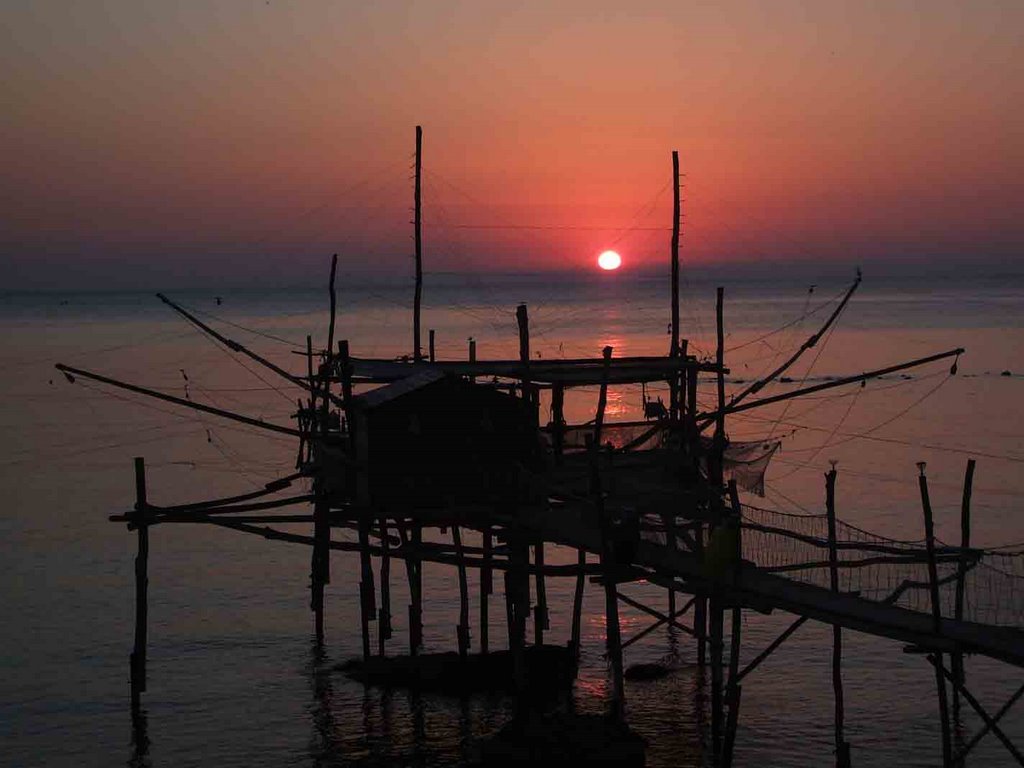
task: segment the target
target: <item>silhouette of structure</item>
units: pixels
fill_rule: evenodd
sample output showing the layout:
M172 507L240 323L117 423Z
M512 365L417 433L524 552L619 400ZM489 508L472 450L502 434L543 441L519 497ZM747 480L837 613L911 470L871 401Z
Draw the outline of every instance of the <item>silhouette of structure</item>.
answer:
M693 638L697 662L711 678L711 748L716 764L729 767L737 738L743 682L808 619L832 625L836 765L850 766L850 746L844 734L842 634L850 630L901 641L935 667L944 765L958 764L991 731L1022 765L1020 753L998 725L1024 688L991 716L967 689L963 655L978 654L1024 668L1023 591L1015 586L1024 575L1018 556L970 548L970 500L974 461L969 461L963 496L963 538L957 547L935 540L924 465L920 472L924 542L898 542L850 526L836 516L836 467L826 473L826 515L795 516L740 503L739 488L757 489L777 443L729 443L728 415L959 356L961 348L768 397L755 397L768 382L779 379L830 328L861 282L859 274L823 327L775 371L725 399L724 290L717 289L717 355L709 361L689 355L679 327L679 162L673 152L675 201L671 253L672 346L665 357L616 357L608 346L599 359L531 360L528 309L518 306L519 359L477 360L473 341L466 361L424 359L420 345L421 248L419 175L423 133L416 127L416 292L413 353L401 361L352 356L347 340L334 341L336 256L328 285L331 311L327 348L316 350L307 336L306 373L289 372L219 333L164 296L159 297L201 330L305 390L291 426L273 424L59 364L67 378L82 377L296 438L296 472L248 494L175 506L157 506L147 498L144 460L135 459L136 502L133 510L110 517L136 531L136 630L131 662L131 703L136 714L146 685L147 566L150 528L173 523L201 523L311 547L311 604L317 638L322 640L332 550L359 554L362 656L353 673L365 680L453 675L490 668L521 694L529 687L528 627L532 620L534 654L561 669L572 665L579 648L583 589L589 575L605 593L608 658L611 670L610 716L622 720L624 651L657 628L670 625ZM425 562L446 564L458 570L460 619L454 633L458 656L422 659L423 566ZM479 654L491 654L488 630L494 572L503 573L509 658L488 665L471 658L469 570L479 573ZM651 421L606 423L608 386L668 382L670 405L650 408ZM571 634L564 655L543 650L548 625L547 578L575 578ZM390 563L402 560L409 584L408 653L393 666L385 661L391 639ZM795 620L780 636L741 666L742 611L789 611ZM949 690L956 710L965 699L986 725L954 755L950 735ZM596 414L588 424L570 425L563 416L566 391L588 386L600 388ZM641 603L623 592L623 585L641 580L665 587L668 611ZM623 640L617 610L623 602L652 617L651 625ZM550 565L543 558L548 543L578 550L575 565ZM711 381L715 393L711 410L698 409L698 388ZM312 524L310 533L301 535L271 526L286 523ZM331 538L337 527L357 530L357 542ZM424 528L450 536L449 543L424 539ZM462 531L476 531L481 546L464 544ZM288 493L299 480L311 481L311 492ZM312 505L312 515L281 510ZM542 424L542 402L551 414Z

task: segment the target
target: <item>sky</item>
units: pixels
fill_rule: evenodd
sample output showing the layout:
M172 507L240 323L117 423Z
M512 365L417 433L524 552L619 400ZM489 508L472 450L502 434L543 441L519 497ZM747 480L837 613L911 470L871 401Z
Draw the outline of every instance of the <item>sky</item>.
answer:
M190 2L7 0L0 9L3 119L0 123L0 264L7 289L186 286L196 284L299 284L322 277L326 257L337 251L343 270L406 278L412 273L411 209L414 125L424 126L424 257L427 271L529 272L591 270L600 250L616 248L629 270L667 270L672 213L671 152L678 149L683 170L683 270L746 264L813 269L867 263L912 270L1017 270L1024 240L1024 2L1004 2L631 2L301 2L221 0Z

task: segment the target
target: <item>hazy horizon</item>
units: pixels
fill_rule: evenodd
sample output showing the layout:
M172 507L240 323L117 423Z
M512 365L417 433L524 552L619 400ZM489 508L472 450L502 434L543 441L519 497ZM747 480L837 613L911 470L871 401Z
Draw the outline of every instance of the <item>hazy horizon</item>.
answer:
M657 270L666 262L671 215L671 150L679 150L683 177L683 260L694 269L749 262L812 271L873 263L898 270L1016 269L1024 243L1024 143L1021 139L1024 68L1016 33L1024 24L1024 6L1013 3L772 4L732 1L713 6L657 2L638 10L611 3L446 6L388 2L362 7L331 3L179 3L155 6L116 0L78 5L39 0L5 5L3 154L0 263L7 288L117 287L314 282L325 257L338 251L347 270L405 276L411 251L413 127L424 125L424 233L429 270L496 272L586 271L605 247L621 250L627 269Z

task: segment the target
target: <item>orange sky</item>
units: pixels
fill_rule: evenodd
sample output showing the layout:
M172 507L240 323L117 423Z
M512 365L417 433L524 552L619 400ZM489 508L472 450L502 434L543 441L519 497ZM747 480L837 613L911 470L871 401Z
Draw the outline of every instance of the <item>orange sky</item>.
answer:
M689 263L786 260L980 262L1013 266L1024 243L1024 58L1019 43L1024 7L1020 2L688 3L400 3L282 2L74 3L26 0L0 10L7 39L0 51L5 119L0 124L3 164L0 260L14 287L125 281L143 284L247 275L275 280L338 250L349 269L407 273L413 125L425 129L425 215L428 264L431 268L523 270L588 267L601 249L614 244L633 268L667 260L668 233L671 220L670 151L679 149L686 178L684 254ZM568 227L564 229L463 229L464 225Z

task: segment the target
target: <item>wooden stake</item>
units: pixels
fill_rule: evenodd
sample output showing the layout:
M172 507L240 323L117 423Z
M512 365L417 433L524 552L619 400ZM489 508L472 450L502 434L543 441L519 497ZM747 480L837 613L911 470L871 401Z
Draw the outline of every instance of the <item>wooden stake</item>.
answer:
M383 657L385 653L385 642L392 637L390 594L390 558L387 520L386 515L382 514L379 519L381 560L380 569L381 591L381 603L378 613L378 631L379 655Z
M361 516L359 523L359 536L361 571L360 592L361 624L364 661L370 659L370 641L369 622L373 620L376 612L374 583L369 545L370 518L367 512Z
M491 565L493 544L491 527L486 525L482 534L483 564L480 570L480 652L486 655L489 651L489 598L493 590L493 579Z
M670 356L675 357L679 355L679 339L680 331L679 308L679 253L680 231L680 211L679 157L677 151L672 151L673 175L673 197L674 203L671 248L671 340ZM674 421L678 421L680 405L679 377L677 372L670 379L670 418Z
M506 574L506 592L509 608L509 640L513 661L514 676L517 692L522 694L526 689L525 638L527 619L529 612L528 545L520 539L518 535L510 535L508 540L510 567ZM521 706L525 703L520 695L517 705Z
M684 431L684 454L689 465L687 470L695 472L700 450L699 437L696 421L697 399L697 371L695 367L688 367L686 373L686 390L687 402ZM705 590L697 589L694 608L694 627L697 637L697 661L699 668L703 669L706 663L706 651L708 627L707 617L708 611L708 602ZM704 554L704 524L698 521L694 531L695 553L699 562L703 562Z
M422 645L422 559L420 555L422 542L422 525L414 522L411 526L410 536L413 554L410 562L412 566L409 570L410 590L409 623L410 655L414 656L418 654Z
M546 598L545 579L543 571L544 565L544 544L542 540L534 545L536 601L534 609L535 645L543 646L543 632L549 628L548 612Z
M577 560L579 568L576 578L573 605L571 638L570 643L574 660L578 662L580 653L581 635L581 617L585 580L584 568L586 564L586 552L583 548L577 551Z
M933 520L928 491L927 478L925 474L925 462L919 462L919 483L924 519L926 548L928 560L928 568L933 620L933 631L937 637L942 635L941 616L941 608L936 561ZM952 749L945 680L942 671L942 653L935 653L935 671L942 732L943 765L947 768L952 764Z
M728 687L726 698L729 707L722 756L722 764L727 768L732 765L732 758L738 724L738 716L741 694L739 683L739 666L742 620L741 608L735 605L731 611L730 628L731 632ZM736 481L731 479L728 485L731 506L731 517L726 523L732 530L735 546L733 556L733 567L729 576L731 583L736 584L742 563L742 545L741 532L742 510L739 499Z
M522 366L521 378L522 394L523 399L529 402L534 402L534 392L529 373L530 361L530 344L528 311L525 303L517 306L516 315L519 333L519 355Z
M149 550L148 523L148 506L144 457L135 457L134 462L136 490L135 516L138 541L138 550L135 562L135 625L133 650L130 656L130 688L132 713L137 715L141 702L141 694L146 691L147 634L148 614L148 554Z
M415 283L413 328L414 336L414 362L421 362L422 356L420 327L421 321L422 280L422 238L421 215L421 171L422 149L422 126L416 126L415 135L414 222L415 264Z
M618 570L610 521L605 508L599 467L600 443L607 401L608 377L613 348L607 345L603 350L604 365L592 440L589 445L591 472L591 491L601 531L601 544L600 561L605 597L606 619L606 648L612 672L612 686L609 715L621 721L624 713L624 685L622 647L619 621L616 576Z
M555 384L552 388L551 402L552 416L552 446L556 464L561 465L563 459L565 419L564 414L564 384Z
M850 745L846 742L844 734L844 696L841 670L842 664L842 630L840 625L833 624L832 680L834 693L834 737L837 768L850 768ZM826 475L826 508L828 529L829 553L830 587L834 593L839 593L837 536L835 501L835 487L837 472L834 465Z
M430 329L428 333L429 357L430 362L435 362L435 329Z
M476 363L476 340L471 337L468 341L468 358L470 363ZM475 376L470 376L469 380L472 384L476 382Z
M955 606L955 618L958 622L963 620L965 579L969 565L966 552L970 545L970 506L974 473L976 463L973 458L968 460L965 474L961 510L961 554L956 585ZM959 689L965 685L966 680L963 653L958 650L951 655L951 669L953 680L953 719L959 722L960 710L960 700Z
M459 525L453 525L451 530L453 542L458 560L458 569L460 604L459 624L457 626L457 638L460 657L464 659L467 657L470 644L470 638L468 584L465 560L465 554L463 550L460 529Z

